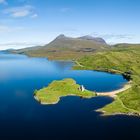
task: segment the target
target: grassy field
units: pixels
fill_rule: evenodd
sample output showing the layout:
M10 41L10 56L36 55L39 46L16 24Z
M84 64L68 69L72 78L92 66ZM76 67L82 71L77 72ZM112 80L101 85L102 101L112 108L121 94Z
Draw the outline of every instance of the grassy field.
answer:
M74 67L74 69L84 69L95 70L111 72L116 73L124 73L131 72L132 84L132 88L126 91L119 94L112 103L108 105L101 109L102 111L106 112L106 114L122 113L135 114L140 114L140 45L130 45L126 47L123 47L123 45L116 46L118 47L105 52L101 52L88 56L86 56L78 60L77 60L79 64Z
M73 50L57 51L40 50L36 51L30 50L32 51L23 52L25 53L22 53L30 57L45 57L49 59L50 60L73 60L78 59L87 55L89 55L93 53L91 52L77 52Z
M65 80L58 81L54 81L47 87L37 91L35 91L34 95L37 100L42 104L55 104L59 102L61 97L70 96L77 96L85 98L90 98L96 96L96 94L92 92L87 90L83 91L83 92L79 90L80 85L76 84L76 82L72 79L63 79Z

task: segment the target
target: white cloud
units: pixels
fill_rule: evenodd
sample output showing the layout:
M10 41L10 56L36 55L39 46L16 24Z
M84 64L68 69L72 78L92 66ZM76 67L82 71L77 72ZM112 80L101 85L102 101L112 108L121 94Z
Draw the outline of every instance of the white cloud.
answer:
M135 36L132 34L119 34L113 33L107 34L109 33L105 34L95 33L97 32L93 33L90 34L93 36L106 38L104 39L131 39Z
M29 47L37 46L41 46L45 45L45 43L33 42L10 42L8 43L0 43L0 50L13 49L19 49Z
M4 25L0 25L0 33L3 33L1 34L6 33L13 32L21 30L23 30L23 27L12 27Z
M0 26L0 33L7 32L9 29L7 26L1 25Z
M7 4L6 0L0 0L0 4Z
M31 18L37 18L38 16L38 14L35 14L31 15Z
M22 11L13 12L12 15L12 16L16 18L19 17L24 17L29 15L30 13L30 11L26 10L24 10Z
M18 18L24 17L31 16L36 14L34 10L34 7L29 5L25 5L27 6L18 7L14 7L10 8L4 10L3 13L10 15L11 17Z
M130 34L124 33L120 34L116 33L110 33L102 34L94 32L95 33L91 33L91 35L97 37L101 37L105 39L107 43L111 44L124 43L138 43L137 39L138 41L138 39L135 38L139 38L134 34Z

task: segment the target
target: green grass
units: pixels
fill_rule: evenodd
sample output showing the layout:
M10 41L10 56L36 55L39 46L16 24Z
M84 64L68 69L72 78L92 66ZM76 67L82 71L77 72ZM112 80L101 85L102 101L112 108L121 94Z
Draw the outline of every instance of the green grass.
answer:
M82 49L88 46L88 48L92 48L92 44L90 45L84 44L84 46L82 41L82 45L72 43L70 46L76 46L75 48L67 47L70 49L66 49L63 47L58 48L56 45L63 46L70 44L66 42L66 43L62 42L62 45L57 42L55 42L54 47L48 49L44 48L33 50L27 51L21 50L18 52L14 52L17 53L22 53L26 54L30 56L39 57L48 57L49 59L62 60L75 60L77 65L73 67L75 69L96 70L122 74L126 72L131 71L132 73L132 87L131 89L121 93L115 99L112 103L108 105L101 109L101 110L106 112L106 114L123 113L140 113L140 45L126 44L120 44L113 46L112 45L112 49L99 49L99 51L96 47L96 51L86 52ZM47 103L49 104L58 102L60 99L60 97L64 97L72 94L76 96L87 97L92 97L91 93L90 91L86 91L82 94L78 89L79 85L78 85L72 80L68 79L65 81L66 80L59 81L55 81L52 83L46 88L44 88L38 91L36 91L35 95L39 102L43 103ZM79 47L77 51L77 46L81 46L79 51Z
M70 95L75 96L77 96L85 98L91 98L95 96L96 96L95 93L92 92L87 90L83 91L83 92L78 89L81 86L77 84L76 83L73 79L63 79L65 80L57 81L53 81L48 87L38 90L38 91L36 90L34 94L36 99L42 104L54 104L58 103L61 97L70 96Z
M123 73L129 71L133 72L132 73L131 78L132 76L132 87L131 89L121 93L115 98L114 102L113 102L110 104L101 109L103 111L107 113L105 114L120 113L136 113L140 114L140 45L135 46L131 45L127 47L126 46L124 47L120 45L118 48L115 48L105 52L101 52L88 56L86 56L78 60L78 65L75 66L74 69L86 69L104 71L116 73Z

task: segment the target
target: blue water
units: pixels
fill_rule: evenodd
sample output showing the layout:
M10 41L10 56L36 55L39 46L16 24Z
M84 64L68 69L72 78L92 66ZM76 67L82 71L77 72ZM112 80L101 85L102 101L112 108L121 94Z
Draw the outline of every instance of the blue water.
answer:
M124 139L128 137L138 138L140 127L140 119L136 117L122 116L123 115L108 117L100 117L101 114L94 111L112 102L113 99L106 97L98 97L90 99L82 99L78 97L69 97L63 98L57 105L45 106L41 105L33 99L33 92L35 89L39 89L46 86L54 80L59 80L65 78L73 78L80 84L84 85L88 89L94 91L109 91L117 89L122 87L127 81L120 75L109 74L104 72L72 70L73 62L65 62L49 61L44 58L30 58L26 56L22 55L0 54L0 140L7 139L37 139L41 140L43 139L52 140L85 139L83 140L102 139L112 139L114 135L118 139L122 138Z

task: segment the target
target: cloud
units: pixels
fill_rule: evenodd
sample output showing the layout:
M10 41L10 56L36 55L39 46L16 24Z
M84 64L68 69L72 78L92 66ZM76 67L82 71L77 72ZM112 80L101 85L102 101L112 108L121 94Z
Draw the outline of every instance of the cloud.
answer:
M31 15L31 18L37 18L38 16L38 14L35 14Z
M12 27L4 25L0 25L0 33L3 33L1 34L6 33L13 32L23 30L25 28L21 27Z
M33 15L37 15L35 12L35 11L34 7L29 5L25 5L25 6L18 7L14 7L6 9L2 12L5 14L7 14L14 18L15 18L28 17L26 16L32 17Z
M0 33L3 32L8 31L9 30L7 26L1 25L0 26Z
M41 46L45 45L45 43L33 42L10 42L8 43L0 43L0 50L13 49L18 49L30 47L37 46Z
M134 35L130 34L117 34L113 33L109 34L102 34L96 33L92 33L91 35L105 38L106 39L133 39Z
M7 4L6 0L0 0L0 4Z
M135 42L136 35L134 34L129 34L125 33L127 34L123 33L125 34L121 33L123 34L111 33L107 34L109 33L104 34L100 34L100 33L95 32L93 33L89 34L95 37L101 37L105 39L109 44L123 43L127 43L125 42L130 43Z
M106 34L102 36L105 38L110 39L112 38L117 39L132 39L133 37L133 35L127 34Z

